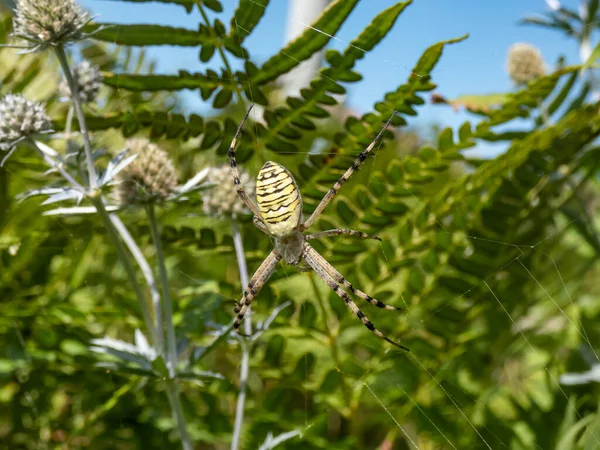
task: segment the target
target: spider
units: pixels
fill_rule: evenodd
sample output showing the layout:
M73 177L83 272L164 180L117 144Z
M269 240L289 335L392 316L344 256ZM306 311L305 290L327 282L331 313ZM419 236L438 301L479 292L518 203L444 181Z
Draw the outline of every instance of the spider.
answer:
M365 239L381 239L356 230L344 229L335 229L309 234L305 233L314 223L333 199L342 186L364 161L395 116L395 112L372 142L357 158L352 165L333 186L322 199L314 211L305 222L302 222L302 198L295 180L290 172L280 164L270 161L266 162L259 172L256 184L256 205L250 198L241 185L235 155L236 143L242 128L252 109L251 105L238 128L229 148L228 153L234 185L239 196L253 214L255 226L274 240L274 248L255 272L234 311L237 315L233 328L239 333L239 327L253 299L274 272L281 258L288 264L295 266L302 270L299 264L303 261L338 295L369 330L381 338L401 349L409 351L407 348L393 341L380 332L362 312L347 293L340 285L356 296L382 309L398 311L402 309L387 305L356 288L348 281L307 242L324 237L344 235Z

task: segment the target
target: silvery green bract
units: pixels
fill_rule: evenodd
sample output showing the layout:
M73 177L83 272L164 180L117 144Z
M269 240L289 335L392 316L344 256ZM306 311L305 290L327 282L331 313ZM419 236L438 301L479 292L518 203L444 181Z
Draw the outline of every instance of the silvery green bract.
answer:
M45 104L31 101L20 95L9 94L3 97L0 101L0 150L10 152L2 160L1 165L10 154L17 143L28 137L44 133L51 132L51 122L45 111Z

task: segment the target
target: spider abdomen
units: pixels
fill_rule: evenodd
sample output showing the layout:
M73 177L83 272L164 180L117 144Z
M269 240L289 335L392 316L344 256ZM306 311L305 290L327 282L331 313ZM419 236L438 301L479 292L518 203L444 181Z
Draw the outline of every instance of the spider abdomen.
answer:
M275 236L285 236L293 233L296 229L300 221L302 208L302 202L299 190L293 177L289 171L279 164L269 161L263 166L258 175L256 185L257 204L262 218L269 232Z

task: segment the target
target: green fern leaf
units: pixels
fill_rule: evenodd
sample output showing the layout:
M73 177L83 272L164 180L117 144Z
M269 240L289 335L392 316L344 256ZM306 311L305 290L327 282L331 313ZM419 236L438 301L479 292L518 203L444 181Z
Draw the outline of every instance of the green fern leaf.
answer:
M200 61L205 63L209 61L213 56L216 50L216 45L215 45L211 43L207 43L202 46L200 50L199 57Z
M477 127L480 130L504 123L519 117L528 117L531 110L539 107L543 101L549 97L556 87L561 77L578 70L580 66L570 66L559 70L547 76L535 80L529 83L528 87L516 92L508 95L501 108L489 112L488 116L489 120Z
M205 125L202 117L194 114L187 118L181 114L162 112L156 112L145 109L140 109L133 111L128 111L99 116L99 115L86 114L86 121L90 130L98 131L116 128L121 128L124 135L129 136L144 128L150 128L150 132L153 137L157 138L161 137L174 138L178 137L184 140L198 136L205 132ZM59 130L65 129L65 119L62 120L53 122L53 128Z
M579 93L571 102L567 108L566 112L570 112L579 108L583 105L592 87L590 82L585 82Z
M309 182L304 206L307 212L311 212L322 195L329 188L331 174L341 174L352 163L353 155L361 151L368 145L381 129L383 123L387 120L394 110L400 112L392 124L399 125L406 123L401 114L415 114L413 107L425 103L416 93L433 89L434 85L429 80L430 74L441 56L445 45L462 41L467 36L463 37L437 43L426 50L415 67L407 82L394 91L385 94L384 100L376 103L375 107L379 114L366 114L359 123L356 118L348 118L346 124L347 134L337 135L336 143L348 153L330 160L328 165L323 164L308 172L312 175ZM396 197L410 186L405 186L396 192L391 186L398 186L398 180L393 180L394 176L390 174L391 179L383 178L377 182L371 182L369 187L373 192L373 197L377 199L361 218L364 223L376 229L381 229L393 221L386 214L395 210L401 215L406 209ZM412 157L405 158L402 172L408 172L405 182L409 184L420 185L429 183L442 171L446 170L453 159L460 158L459 153L440 150L430 155L428 161L422 161L418 158ZM461 142L461 148L472 146L471 142L467 138ZM389 139L392 134L384 134L383 139ZM418 78L415 73L421 74Z
M280 108L276 117L274 116L264 137L263 141L267 148L283 153L289 153L289 147L281 137L285 137L282 133L290 124L305 130L312 130L316 128L308 117L319 115L322 119L325 115L319 105L328 105L336 104L335 99L328 94L333 90L338 90L336 80L341 80L353 67L358 60L364 57L365 53L373 49L387 34L392 28L400 14L411 2L400 2L377 15L374 19L346 49L343 54L333 51L328 52L328 60L333 67L322 69L321 73L328 78L320 76L312 81L310 88L306 88L301 91L302 99L298 98L288 99L287 102L292 108ZM358 52L357 48L363 49Z
M548 106L546 109L547 114L550 116L556 112L563 104L565 100L569 94L576 81L578 77L578 72L574 71L568 78L560 91Z
M146 91L173 91L187 89L207 89L210 94L219 87L227 87L234 90L235 82L229 79L220 77L215 73L207 71L206 75L199 73L191 73L180 70L179 75L147 75L125 74L104 74L104 84L116 88L139 92Z
M308 59L315 53L324 47L336 33L357 4L359 0L334 0L325 10L320 17L297 38L290 43L279 52L268 60L262 65L261 69L251 81L258 84L264 84L275 79L291 70L303 61Z
M384 100L375 104L375 110L381 113L389 114L392 111L398 111L400 114L417 115L412 106L424 104L423 100L414 93L430 91L436 87L430 81L431 72L439 60L446 45L458 43L466 39L469 35L465 35L457 38L439 42L428 48L421 57L412 71L407 82L394 91L386 94Z
M480 165L473 174L460 179L438 194L434 200L424 203L414 210L411 215L429 217L428 222L439 223L453 223L455 227L466 228L477 227L483 215L489 216L484 222L489 238L506 242L518 242L522 239L507 234L519 229L518 225L524 223L528 214L536 214L537 209L529 207L528 192L537 188L540 178L555 171L561 165L575 160L574 156L583 151L588 143L593 141L600 133L600 120L596 116L597 105L591 105L573 112L553 126L530 133L522 141L515 141L507 153ZM476 283L498 267L498 261L491 261L486 265L481 261L477 262L478 269L473 267L472 261L464 261L464 257L457 257L450 262L460 272L477 270ZM560 193L565 179L556 179L555 190ZM525 242L535 239L539 240L539 231L531 229L531 236ZM552 199L555 191L546 186L545 190ZM514 254L510 253L506 258L513 258L520 253L514 247ZM426 237L425 232L420 232L421 242ZM543 224L548 223L542 220L537 222ZM426 239L435 239L434 235ZM536 157L543 154L544 158ZM488 215L493 211L493 216Z
M161 25L143 24L135 24L93 23L86 27L86 32L91 32L95 31L94 38L98 40L122 45L143 46L167 45L180 46L195 46L204 45L211 42L211 38L206 33L202 33L198 31ZM103 27L102 29L98 30L99 27Z
M464 108L473 113L485 115L490 110L498 108L507 100L507 93L490 93L492 94L469 95L464 95L451 99L447 99L437 94L432 94L432 103L441 103L449 105L455 109Z
M215 96L213 102L213 108L218 109L222 109L226 107L231 101L233 97L233 91L226 88L222 88Z
M200 0L200 3L204 5L208 8L215 12L219 13L223 11L223 8L219 0Z
M168 4L173 4L181 6L185 8L188 13L192 11L194 6L197 2L197 0L119 0L122 1L134 3L141 3L158 2Z
M231 20L229 33L228 34L227 39L238 45L240 45L253 30L259 22L264 14L269 3L269 0L240 0L239 3Z

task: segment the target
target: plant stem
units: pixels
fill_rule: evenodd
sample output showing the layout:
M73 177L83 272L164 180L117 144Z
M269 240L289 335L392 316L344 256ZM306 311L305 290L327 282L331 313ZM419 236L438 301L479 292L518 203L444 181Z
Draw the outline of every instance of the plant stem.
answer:
M171 379L167 387L167 394L172 411L174 420L175 420L178 430L182 446L184 450L193 450L193 444L188 432L184 414L181 405L176 381Z
M73 115L74 113L74 108L72 104L69 107L66 120L65 131L66 136L69 137L71 133Z
M148 262L145 258L141 250L127 229L124 224L116 214L110 212L109 216L114 226L131 253L138 264L143 274L151 293L153 309L154 314L158 341L153 345L160 352L164 352L164 339L162 327L162 318L161 299L158 291L158 287L151 268Z
M78 87L70 69L66 53L63 45L57 45L55 49L56 54L63 71L71 92L71 96L75 110L83 140L90 188L94 191L98 185L98 181L93 159L87 126L80 100Z
M146 210L149 222L152 237L156 250L157 263L159 268L159 275L162 289L163 299L163 315L165 320L166 336L166 359L168 362L169 373L171 378L175 378L176 375L177 361L176 340L172 317L172 302L169 289L168 278L165 262L165 258L157 222L154 205L150 203L146 205Z
M242 236L234 217L231 223L236 257L240 274L240 279L243 289L247 287L249 283L247 266L244 252ZM246 317L244 321L244 332L249 336L252 332L251 315L250 311L251 307L249 306L246 313Z
M340 375L342 389L344 392L344 396L348 404L350 403L351 399L350 391L343 373L340 368L340 361L337 346L337 337L336 339L337 332L334 332L332 325L330 327L331 317L315 281L312 271L309 275L321 312L326 323L325 323L329 339L329 344L333 361Z
M143 292L136 278L135 271L123 244L119 237L119 235L112 222L108 212L107 212L101 197L90 197L92 202L99 214L108 232L109 236L114 243L117 249L117 253L125 268L128 278L134 289L143 317L146 327L150 334L152 344L156 344L159 340L156 329L154 326L152 316Z
M545 106L541 100L539 103L540 115L540 117L544 126L548 126L550 124L549 121L550 120L548 112Z
M118 233L126 244L141 268L151 290L156 318L156 327L154 327L150 317L150 324L145 325L154 332L152 342L162 350L176 360L176 351L174 346L170 352L169 346L165 349L164 340L162 336L162 325L160 299L151 269L143 254L120 219L114 214L108 214L104 208L100 209L94 202L95 206L102 216L106 215L109 219L111 227L107 226L110 230L114 226L115 234ZM183 450L192 450L194 446L187 430L187 426L179 398L178 389L175 378L175 365L169 364L169 369L171 378L168 382L167 393L173 417L176 423ZM166 272L161 271L161 279L163 286L168 291L164 298L168 300L168 311L167 321L173 334L173 344L174 342L174 333L171 314L171 303L166 282ZM158 232L153 209L150 207L149 219L152 235L155 240L154 232ZM159 264L164 269L161 241L157 238L155 242ZM125 252L121 242L117 235L116 240L118 248ZM145 300L141 307L145 318L147 308ZM133 272L133 280L136 291L140 290ZM127 260L127 266L133 269L125 253L123 260ZM167 300L165 300L165 309L167 305ZM169 362L174 360L169 358Z
M241 435L241 430L243 425L246 393L249 370L250 349L248 343L242 343L242 354L240 370L240 385L236 408L236 412L231 446L231 450L237 450L239 447L239 443ZM245 290L248 285L248 274L243 245L242 237L234 217L231 222L232 231L236 255L242 287ZM251 314L250 307L248 307L244 323L244 331L247 336L252 334Z
M201 2L197 2L197 5L202 17L212 36L215 40L219 40L220 37L216 35L207 15ZM224 64L226 69L230 75L232 81L235 81L233 72L220 42L216 46L222 60ZM244 101L237 83L234 83L233 88L238 98L240 105L244 105Z

